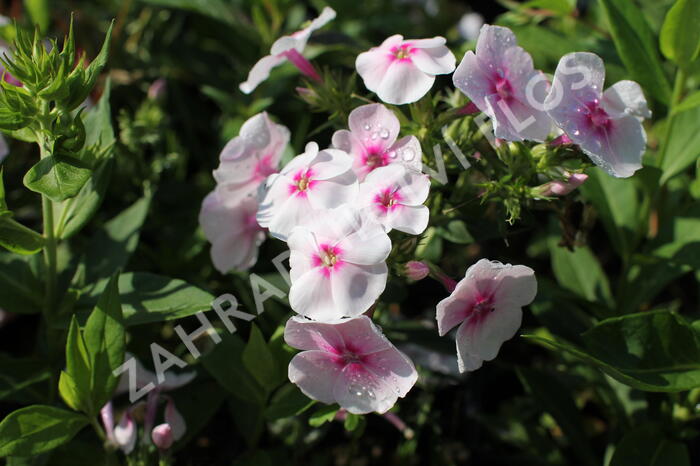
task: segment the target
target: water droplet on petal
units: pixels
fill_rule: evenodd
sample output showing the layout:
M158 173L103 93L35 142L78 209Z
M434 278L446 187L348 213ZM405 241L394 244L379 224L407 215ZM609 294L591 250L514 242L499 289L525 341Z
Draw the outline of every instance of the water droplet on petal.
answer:
M388 139L390 134L388 130L386 128L382 128L380 132L380 137L383 139Z
M573 132L574 136L578 136L580 135L580 131L578 130L576 130Z
M369 131L371 129L371 125L369 123L365 123L363 127L364 130Z
M408 147L402 151L401 155L403 160L407 162L410 162L414 160L415 156L415 152L412 148Z
M376 131L372 133L371 134L370 136L371 140L376 140L379 136L379 132Z

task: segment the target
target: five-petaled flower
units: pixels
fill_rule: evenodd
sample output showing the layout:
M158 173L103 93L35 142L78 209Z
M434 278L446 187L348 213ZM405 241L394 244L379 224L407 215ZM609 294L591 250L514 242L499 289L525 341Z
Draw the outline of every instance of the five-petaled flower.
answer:
M356 60L356 68L358 73L362 78L367 89L376 93L381 100L387 103L399 105L417 101L427 93L433 85L436 75L448 74L454 71L456 59L450 50L445 46L446 40L442 37L436 37L429 39L404 40L402 35L393 35L385 40L381 45L359 55Z
M386 285L388 270L385 261L391 250L391 241L381 225L366 213L346 206L320 213L304 226L296 227L289 237L291 286L289 296L290 305L295 312L316 320L333 320L346 316L355 316L367 311L383 291Z
M348 120L349 130L339 130L334 133L332 140L333 146L346 152L353 157L353 169L361 182L374 169L393 163L403 163L419 171L422 167L422 153L420 144L416 136L406 136L397 141L400 128L399 120L391 111L381 104L369 104L355 108L350 114Z
M285 149L288 145L290 134L288 129L284 126L273 122L265 111L248 119L242 126L238 135L227 143L220 155L220 165L213 173L214 177L217 182L217 189L224 198L228 199L232 196L255 194L260 184L265 181L268 176L278 171L279 162Z
M373 412L384 413L394 405L399 397L404 397L416 382L417 373L410 359L392 345L366 315L327 323L313 322L296 315L287 321L284 337L287 344L303 351L295 356L289 364L288 375L291 382L296 384L307 396L324 403L336 403L351 413L362 414Z
M639 85L632 81L619 81L603 93L605 69L602 59L595 54L584 52L566 54L560 61L556 70L552 88L545 102L549 115L574 143L580 146L593 162L611 175L618 177L628 177L641 167L641 159L646 147L646 134L642 125L642 120L651 116L645 98Z
M336 13L331 7L325 7L319 16L310 22L306 27L287 36L283 36L275 41L271 48L270 55L265 56L258 61L250 71L247 80L239 85L240 90L246 94L251 93L259 84L267 79L272 69L278 66L288 59L305 75L320 82L320 77L311 63L303 57L302 53L312 33L322 27L335 18Z
M285 240L293 228L304 223L314 211L335 208L355 200L358 192L358 181L352 169L352 160L344 151L333 149L319 151L317 143L308 143L304 153L294 158L278 174L270 175L265 184L265 191L256 217L260 225L269 229L270 233L279 239Z
M523 49L517 45L516 38L511 30L498 26L484 25L480 32L476 47L476 53L468 51L454 73L453 78L454 85L467 95L478 108L492 119L495 137L511 141L531 140L543 141L550 132L552 124L544 109L544 102L548 88L546 77L539 71L534 69L531 56Z
M258 248L265 237L264 230L257 224L256 215L258 208L257 198L251 196L239 197L235 196L231 199L226 199L219 190L214 190L205 197L199 215L199 222L207 239L212 244L210 253L212 261L216 269L223 274L232 270L245 270L253 266L257 260Z
M360 193L356 204L359 209L367 208L367 212L371 213L379 223L383 225L388 232L394 229L414 235L419 235L426 229L429 219L429 209L423 205L429 195L430 183L429 176L418 172L401 164L393 164L388 166L379 168L368 175L364 182L360 184Z
M459 324L456 341L459 368L461 372L475 370L481 367L484 361L494 360L503 342L514 336L521 324L522 316L522 307L529 304L533 301L537 291L537 285L533 270L526 266L505 264L498 262L482 259L469 268L450 296L438 303L436 317L440 336Z

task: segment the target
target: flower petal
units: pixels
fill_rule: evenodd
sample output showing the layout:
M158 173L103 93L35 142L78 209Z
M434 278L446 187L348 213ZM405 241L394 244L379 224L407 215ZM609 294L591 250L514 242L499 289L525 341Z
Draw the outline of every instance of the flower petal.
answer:
M356 108L350 113L348 121L349 128L353 135L361 141L365 147L375 147L383 151L392 145L397 139L400 129L400 124L398 119L394 113L381 104L368 104Z
M425 73L433 75L447 74L451 73L455 70L456 58L448 48L443 45L426 48L419 48L412 53L410 58L417 68ZM411 45L416 46L413 42Z
M493 86L490 78L486 71L488 64L484 67L473 51L467 51L453 74L453 84L467 96L482 112L486 112L489 108L486 102L486 98L493 93Z
M333 317L338 318L344 316L356 316L362 314L370 308L385 289L388 275L388 266L383 262L375 265L358 265L350 263L344 263L331 272L332 296L335 307Z
M423 233L427 227L429 220L429 210L425 205L415 206L399 205L397 209L390 214L387 222L389 227L413 235L419 235Z
M361 355L367 355L388 349L394 347L391 343L382 333L378 327L374 324L370 318L365 315L361 315L350 319L344 319L334 326L342 337L344 347L356 354Z
M410 390L417 380L417 372L412 362L407 356L392 345L390 348L365 356L364 361L368 370L383 378L394 390L399 397L404 397Z
M534 270L526 266L520 265L512 265L508 264L498 272L497 278L500 282L498 285L495 295L497 306L502 305L507 305L511 307L521 307L530 304L534 299L537 293L537 282L535 278Z
M315 350L333 353L339 353L344 349L345 345L343 338L338 329L339 325L310 321L302 316L293 316L287 322L285 326L284 337L285 343L294 348L302 350Z
M390 159L404 164L419 172L422 170L422 149L419 140L414 136L406 136L397 141L394 145L389 148L390 154Z
M360 363L347 364L337 379L333 389L333 393L335 400L341 407L354 414L366 414L370 412L384 413L394 405L398 397L396 390L386 381L367 369Z
M352 202L357 196L359 187L357 178L355 174L351 169L346 172L332 178L316 182L308 191L308 200L312 208L320 210L323 209L333 209Z
M250 94L257 86L268 78L271 70L285 61L284 56L277 56L269 55L261 58L253 67L249 72L247 80L239 85L239 89L246 94Z
M505 307L490 313L480 320L472 319L465 321L460 327L457 333L456 342L460 372L477 370L484 361L494 360L504 342L514 337L520 327L522 319L522 310L517 307Z
M288 368L288 375L290 382L296 384L304 394L313 399L328 404L334 403L336 400L334 392L334 388L340 376L342 366L336 363L332 356L326 352L318 351L305 351L294 356L291 361Z
M592 160L597 165L613 176L622 178L631 176L638 170L642 168L642 157L646 149L646 134L642 125L638 119L630 114L619 119L611 120L611 126L599 135L591 134L582 134L576 137L571 137Z
M651 118L651 114L642 90L638 83L632 81L624 80L616 83L603 93L603 108L610 114L616 117L620 117L625 114L630 114L640 119Z
M376 92L378 97L383 101L391 104L400 105L415 102L425 95L433 85L435 79L435 75L429 75L420 70L411 61L397 60L392 62L386 72L379 88Z
M292 282L289 294L289 300L291 308L297 313L315 320L335 320L345 315L338 310L334 302L333 295L331 288L331 280L323 272L320 267L308 271Z
M351 170L352 164L352 160L346 152L336 149L326 149L317 153L313 160L309 163L313 171L313 180L327 180L342 175Z
M357 72L362 78L366 88L371 91L377 93L381 86L383 80L389 68L393 62L393 58L389 51L379 48L374 48L366 52L359 54L356 60L355 64Z

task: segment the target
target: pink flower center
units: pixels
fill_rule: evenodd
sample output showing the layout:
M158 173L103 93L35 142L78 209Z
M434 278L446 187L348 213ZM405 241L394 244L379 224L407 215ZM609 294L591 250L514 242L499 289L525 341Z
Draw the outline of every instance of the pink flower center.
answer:
M586 107L588 111L587 116L589 121L592 126L599 129L603 129L607 128L611 124L611 120L609 116L605 110L601 107L599 102L597 99L589 103L588 103Z
M478 294L470 306L466 310L466 318L469 326L479 326L491 313L495 311L494 298L492 295L486 295Z
M382 211L386 213L386 212L394 209L398 207L399 202L402 198L397 188L385 188L378 192L374 197L374 201Z
M512 96L512 88L507 78L499 76L496 80L495 85L495 92L504 100L509 100Z
M313 188L313 186L316 182L313 178L313 173L311 169L302 169L295 174L293 178L293 183L289 187L290 195L295 195L306 196L307 192L308 191Z
M363 162L365 166L372 170L379 167L385 166L389 163L386 153L382 149L375 147L367 149Z
M342 266L341 254L342 252L338 247L325 244L320 245L318 254L312 257L312 262L315 267L320 267L322 272L325 276L329 276L332 271L337 269Z
M394 60L403 61L411 61L411 55L417 50L409 44L403 44L396 46L392 47L391 51L391 55Z

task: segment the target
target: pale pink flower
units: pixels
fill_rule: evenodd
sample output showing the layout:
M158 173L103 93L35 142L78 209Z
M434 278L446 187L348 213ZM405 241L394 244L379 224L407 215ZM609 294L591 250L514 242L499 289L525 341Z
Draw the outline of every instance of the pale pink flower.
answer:
M334 133L332 140L333 146L346 152L353 158L353 169L361 182L374 169L391 163L400 162L412 167L419 172L422 167L422 151L418 139L414 136L406 136L397 141L400 128L400 123L395 114L381 104L368 104L356 108L350 113L348 121L349 130L339 130Z
M298 386L308 397L327 404L338 403L343 409L356 414L365 414L371 412L385 413L394 405L399 397L405 397L417 380L417 373L410 359L392 345L366 315L330 323L313 322L298 316L289 319L286 325L284 337L287 344L303 351L295 356L290 363L288 373L290 381Z
M137 435L136 426L128 409L123 414L119 423L114 427L113 432L112 440L127 455L134 450Z
M325 7L319 16L312 21L304 28L290 35L281 37L274 42L271 48L270 55L265 56L258 61L250 71L247 80L239 85L240 90L246 94L251 93L259 84L267 79L272 69L278 66L288 59L303 73L310 78L320 81L320 77L312 65L303 57L302 53L312 33L321 28L336 17L336 12L331 7Z
M169 449L175 441L171 426L167 423L163 423L153 428L151 436L153 442L159 450L164 451Z
M457 285L451 295L438 303L436 316L440 336L444 335L455 326L459 325L456 338L459 368L461 372L475 370L481 367L484 361L493 360L497 355L502 343L513 337L521 325L522 315L522 307L532 302L536 294L537 285L533 270L526 266L505 264L498 262L482 259L467 269L465 277Z
M258 224L256 218L258 206L257 198L248 196L238 199L226 200L219 191L215 190L207 195L203 202L199 215L199 222L207 239L211 244L210 256L216 269L222 273L226 273L232 270L247 270L257 262L258 247L265 237L264 231Z
M404 272L407 278L412 281L419 281L427 277L430 273L430 269L427 263L420 261L410 261L405 264L404 268Z
M316 320L332 320L347 316L356 316L368 310L383 291L386 285L388 269L385 261L391 250L391 241L381 225L377 223L368 214L346 206L324 212L303 226L296 227L289 237L291 286L289 296L290 305L295 312Z
M358 193L358 180L352 169L352 160L348 154L336 149L328 149L320 151L317 144L312 142L307 145L304 153L292 159L279 174L270 175L265 184L265 191L262 195L263 199L258 210L257 219L260 225L268 229L273 236L285 240L294 227L302 224L313 211L335 208L354 200Z
M428 196L430 187L430 180L428 176L400 164L393 164L375 170L368 175L364 182L360 184L360 191L355 207L366 211L373 216L388 232L394 229L417 236L427 228L429 217L429 209L423 205Z
M399 105L417 101L427 93L433 85L436 75L448 74L454 71L456 59L450 50L445 46L446 40L442 37L436 37L429 39L420 39L404 40L402 35L393 35L385 40L381 45L362 53L357 57L355 65L358 73L362 78L367 89L376 93L381 100L387 103Z
M646 134L640 121L651 116L640 86L632 81L620 81L603 92L605 69L602 59L595 54L584 52L566 54L560 61L556 70L552 89L545 102L550 116L566 135L586 153L594 163L611 175L618 177L628 177L642 167L641 160L646 147Z
M277 172L280 160L289 141L290 133L286 126L274 123L265 111L248 119L242 126L238 135L227 143L220 155L220 165L213 173L214 177L217 182L217 189L227 201L233 198L256 193L259 186L269 175Z
M476 47L476 53L468 51L454 73L453 78L454 85L470 98L474 104L492 120L496 138L514 141L528 140L543 141L551 130L551 121L544 110L544 102L548 88L547 80L540 71L534 69L531 56L519 46L512 31L504 27L485 25L481 28Z

